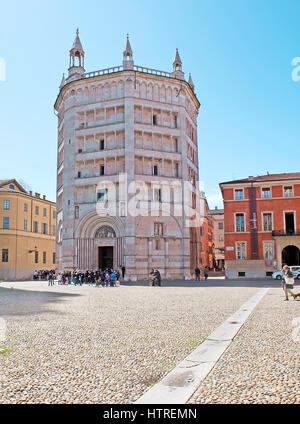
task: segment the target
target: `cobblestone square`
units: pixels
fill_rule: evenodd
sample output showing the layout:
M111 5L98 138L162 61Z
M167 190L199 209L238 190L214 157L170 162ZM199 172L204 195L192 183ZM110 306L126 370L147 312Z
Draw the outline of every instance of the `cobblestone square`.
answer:
M195 403L299 403L299 343L292 339L292 320L300 316L300 301L291 299L286 303L279 283L271 281L231 281L219 279L210 279L206 281L173 281L163 282L163 287L150 287L145 283L125 283L119 287L99 288L91 286L58 286L48 287L47 282L0 283L0 317L5 320L7 328L4 341L0 341L1 350L0 359L0 403L133 403L150 387L159 381L190 353L215 329L229 316L262 287L270 285L270 289L247 320L227 350L190 400Z

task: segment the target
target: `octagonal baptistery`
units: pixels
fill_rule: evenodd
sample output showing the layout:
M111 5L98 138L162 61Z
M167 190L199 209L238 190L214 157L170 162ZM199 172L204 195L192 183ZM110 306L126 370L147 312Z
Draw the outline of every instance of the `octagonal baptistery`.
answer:
M128 37L123 57L123 65L94 72L86 73L84 67L84 53L77 30L76 38L70 51L70 64L67 78L63 77L55 104L58 120L57 203L57 270L91 270L126 267L125 279L133 281L147 277L152 268L159 270L163 278L189 278L200 257L198 233L197 228L189 228L185 210L182 203L183 181L190 181L188 196L191 208L196 209L198 190L197 116L200 105L194 93L194 87L191 77L185 81L180 58L177 49L172 74L134 65L132 50Z

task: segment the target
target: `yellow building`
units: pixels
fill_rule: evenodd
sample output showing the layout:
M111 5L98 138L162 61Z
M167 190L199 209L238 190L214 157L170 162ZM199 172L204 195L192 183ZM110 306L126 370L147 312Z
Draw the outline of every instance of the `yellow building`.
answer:
M56 221L56 203L46 200L45 196L41 198L39 192L32 196L32 192L28 192L14 179L10 180L0 180L0 280L17 280L32 279L35 270L48 270L55 269L55 243Z

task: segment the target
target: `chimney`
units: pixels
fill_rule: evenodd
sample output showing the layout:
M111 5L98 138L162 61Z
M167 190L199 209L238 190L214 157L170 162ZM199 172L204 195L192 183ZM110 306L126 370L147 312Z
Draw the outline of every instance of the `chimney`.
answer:
M32 196L32 191L29 191L30 196Z
M39 193L35 193L35 197L40 198L40 194Z
M43 200L46 200L46 195L43 195Z

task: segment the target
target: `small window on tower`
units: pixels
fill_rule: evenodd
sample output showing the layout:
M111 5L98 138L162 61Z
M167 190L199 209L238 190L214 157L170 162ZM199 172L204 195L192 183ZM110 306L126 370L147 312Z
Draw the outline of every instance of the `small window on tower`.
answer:
M153 115L153 125L157 125L157 115Z
M104 139L101 139L100 142L100 150L104 150Z

